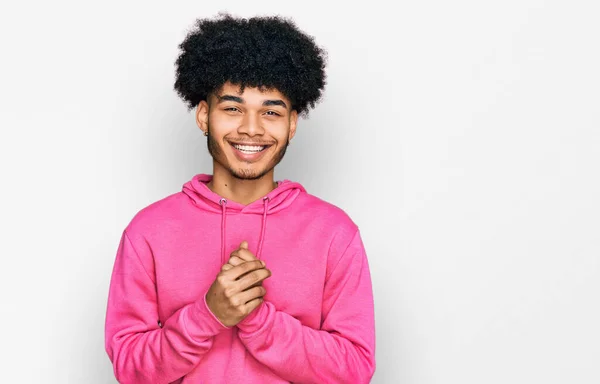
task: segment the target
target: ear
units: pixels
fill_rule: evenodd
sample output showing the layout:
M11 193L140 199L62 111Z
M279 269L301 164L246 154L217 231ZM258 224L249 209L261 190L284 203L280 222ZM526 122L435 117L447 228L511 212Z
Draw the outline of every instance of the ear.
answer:
M291 141L294 136L296 132L297 125L298 119L298 114L296 110L292 110L290 114L290 130L288 140Z
M204 100L200 101L200 102L197 107L196 114L196 122L198 126L203 132L207 132L208 128L208 115L209 109L207 101Z

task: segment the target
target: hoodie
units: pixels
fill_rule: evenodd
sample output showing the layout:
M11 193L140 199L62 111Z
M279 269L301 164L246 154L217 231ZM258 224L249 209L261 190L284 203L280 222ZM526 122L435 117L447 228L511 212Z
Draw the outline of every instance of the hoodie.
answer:
M298 183L287 180L277 182L277 187L262 198L247 205L227 200L207 188L212 175L198 174L184 185L182 190L140 210L123 231L117 251L110 284L105 326L105 346L119 383L369 383L375 369L375 339L373 295L368 262L358 227L343 210L310 194ZM248 241L250 251L264 262L273 274L262 283L267 292L262 303L236 326L224 326L206 305L205 295L229 256L244 240Z

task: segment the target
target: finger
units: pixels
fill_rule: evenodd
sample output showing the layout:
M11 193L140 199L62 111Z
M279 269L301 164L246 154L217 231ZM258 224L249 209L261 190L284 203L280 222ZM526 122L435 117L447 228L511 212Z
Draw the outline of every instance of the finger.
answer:
M252 312L265 300L261 297L259 297L246 303L244 307L243 308L244 313L250 314Z
M262 281L259 282L248 288L245 289L247 290L255 286L259 286L262 285ZM236 280L239 280L247 274L253 272L251 271L249 272L248 272L239 276ZM246 261L241 261L238 265L244 262ZM238 260L242 260L236 257L235 259ZM264 261L263 263L263 268L264 266ZM230 258L230 262L231 264L231 260Z
M229 259L228 264L231 265L233 268L233 266L237 266L240 265L246 261L236 256L233 256Z
M266 294L266 289L260 286L247 290L243 291L239 293L232 297L232 302L233 300L234 305L239 306L245 305L247 303L257 298L262 297Z
M263 281L271 276L271 271L265 268L261 268L250 272L246 274L238 280L236 281L235 288L238 292L243 291ZM248 264L248 262L244 264Z
M242 248L238 250L237 251L235 256L239 257L244 260L247 261L257 260L257 258L252 252L247 249Z
M263 282L264 281L259 281L259 282L245 289L246 291L255 287L257 287L262 286Z
M221 271L223 271L223 272L231 269L235 267L234 266L228 263L222 266Z
M264 263L258 260L251 261L245 262L228 270L224 272L225 277L231 280L235 280L241 276L247 273L255 270L264 268Z
M230 257L238 257L245 261L252 261L257 259L252 252L247 249L243 248L239 248L234 251L230 254Z
M248 249L248 243L247 241L243 241L239 244L241 245L231 253L230 256L233 255L237 254L237 252L241 249Z

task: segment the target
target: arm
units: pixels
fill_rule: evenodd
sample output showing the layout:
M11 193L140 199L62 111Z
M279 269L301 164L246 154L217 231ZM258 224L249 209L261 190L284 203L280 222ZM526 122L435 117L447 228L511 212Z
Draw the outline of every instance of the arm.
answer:
M276 309L273 304L266 301L249 316L238 324L238 335L250 353L258 360L286 380L299 383L368 383L374 373L375 365L374 353L375 349L374 308L371 281L368 264L363 244L358 230L337 264L329 274L324 287L322 314L323 322L320 330L304 326L300 321L289 315Z
M204 298L183 307L166 320L162 318L163 328L158 327L158 314L156 288L151 251L148 247L139 246L136 250L125 230L120 242L111 279L105 327L105 346L109 357L113 364L116 378L120 383L166 383L173 382L191 371L212 346L213 336L228 328L217 320L207 306Z

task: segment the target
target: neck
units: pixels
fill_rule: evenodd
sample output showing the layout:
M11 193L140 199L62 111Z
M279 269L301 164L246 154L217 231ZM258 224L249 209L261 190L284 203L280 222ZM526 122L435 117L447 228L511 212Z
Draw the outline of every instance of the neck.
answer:
M277 186L274 180L274 169L259 179L254 180L240 179L235 177L228 171L219 167L213 167L213 178L207 185L210 190L228 200L234 201L243 205L247 205L263 197L273 190Z

